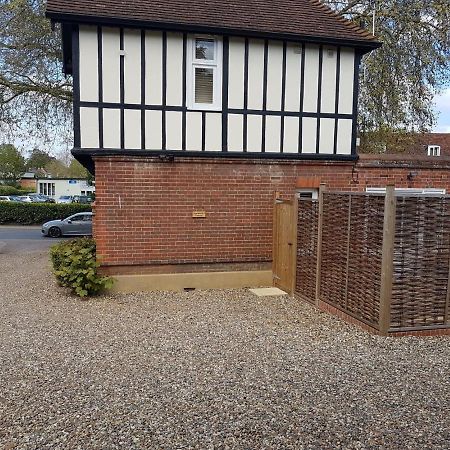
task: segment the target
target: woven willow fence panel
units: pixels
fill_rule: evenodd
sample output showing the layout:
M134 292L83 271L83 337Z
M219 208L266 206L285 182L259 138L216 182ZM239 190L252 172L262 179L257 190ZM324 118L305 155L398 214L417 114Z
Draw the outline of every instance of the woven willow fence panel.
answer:
M426 327L432 327L450 325L448 317L449 301L448 295L450 248L450 198L397 197L394 255L394 275L391 305L391 329L397 330Z
M316 276L317 256L318 220L318 201L309 199L299 199L298 210L297 245L296 293L309 302L315 303Z
M325 192L323 202L322 260L321 269L321 276L320 299L340 309L350 315L378 329L383 235L384 205L384 197L364 194L349 194Z

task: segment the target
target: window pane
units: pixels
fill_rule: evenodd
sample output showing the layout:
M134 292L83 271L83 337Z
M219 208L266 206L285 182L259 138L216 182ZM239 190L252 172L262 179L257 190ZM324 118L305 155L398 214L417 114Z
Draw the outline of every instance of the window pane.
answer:
M196 39L195 58L201 60L214 60L214 46L215 42L214 39Z
M213 69L199 68L195 68L195 103L200 103L213 104L213 87L214 71Z

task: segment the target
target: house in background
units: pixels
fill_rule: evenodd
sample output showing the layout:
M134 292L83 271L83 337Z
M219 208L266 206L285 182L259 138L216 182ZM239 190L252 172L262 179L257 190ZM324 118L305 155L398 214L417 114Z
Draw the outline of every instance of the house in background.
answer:
M414 147L413 152L415 154L419 154L425 156L439 157L444 156L450 157L450 133L425 133L418 136L417 143Z
M92 197L92 195L95 191L95 187L89 184L86 179L74 178L37 178L33 187L35 188L37 193L48 196L56 200L63 196L87 196Z
M96 198L94 232L104 271L115 275L123 289L134 283L134 288L214 287L271 284L272 210L274 196L281 192L292 193L298 188L314 191L321 176L333 176L343 168L350 168L356 163L356 124L359 68L362 56L380 45L372 35L335 14L317 0L281 0L277 2L258 1L142 0L125 3L119 0L77 1L48 0L47 16L62 25L65 72L74 77L74 156L96 175ZM141 274L139 281L129 274ZM311 175L299 181L301 175Z

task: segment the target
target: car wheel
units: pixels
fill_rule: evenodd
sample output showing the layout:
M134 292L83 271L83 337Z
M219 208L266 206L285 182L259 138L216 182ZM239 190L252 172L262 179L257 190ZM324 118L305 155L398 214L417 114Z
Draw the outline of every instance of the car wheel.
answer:
M49 230L48 235L53 238L57 238L61 237L62 233L60 228L56 227L51 227Z

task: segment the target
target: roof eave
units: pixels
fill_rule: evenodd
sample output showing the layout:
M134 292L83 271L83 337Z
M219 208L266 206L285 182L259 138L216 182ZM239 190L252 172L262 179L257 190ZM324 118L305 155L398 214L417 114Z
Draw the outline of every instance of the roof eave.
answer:
M216 34L230 36L241 36L268 39L294 41L316 43L332 45L342 45L360 49L362 53L366 53L382 46L382 43L374 39L355 39L328 37L287 33L254 31L246 29L236 29L215 27L193 24L168 23L145 21L97 16L90 16L69 14L47 11L46 16L54 22L63 23L111 26L120 26L130 28L144 28L168 31L179 31L198 33Z

